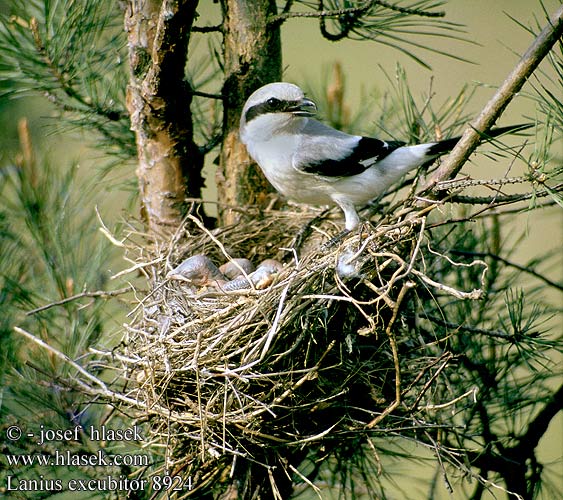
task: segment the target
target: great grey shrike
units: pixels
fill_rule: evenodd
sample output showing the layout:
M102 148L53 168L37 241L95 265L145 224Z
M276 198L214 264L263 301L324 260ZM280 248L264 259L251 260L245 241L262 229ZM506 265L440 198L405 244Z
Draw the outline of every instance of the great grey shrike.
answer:
M451 150L459 138L449 139L417 145L408 145L399 141L387 141L344 133L311 118L317 111L316 104L305 96L303 91L296 85L282 81L265 85L254 92L244 104L240 121L240 137L249 154L257 163L270 183L283 195L297 202L314 205L324 205L337 204L344 213L346 230L353 230L360 222L356 209L384 193L392 184L408 172ZM519 126L498 128L488 132L490 137L528 126Z

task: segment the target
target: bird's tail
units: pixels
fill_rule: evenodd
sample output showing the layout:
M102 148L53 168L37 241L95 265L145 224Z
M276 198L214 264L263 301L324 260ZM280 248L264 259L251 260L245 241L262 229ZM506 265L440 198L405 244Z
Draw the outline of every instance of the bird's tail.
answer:
M487 141L495 137L509 133L519 132L527 129L533 126L533 124L520 124L518 125L514 125L495 128L481 134L481 141ZM446 153L452 150L461 137L457 137L443 140L435 143L426 151L426 155L435 157Z

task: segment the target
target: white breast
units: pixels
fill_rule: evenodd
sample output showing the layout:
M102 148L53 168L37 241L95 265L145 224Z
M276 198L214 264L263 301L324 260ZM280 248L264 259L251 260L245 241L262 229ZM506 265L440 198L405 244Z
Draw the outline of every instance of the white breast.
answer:
M306 125L306 119L291 117L291 120L285 120L283 115L268 115L252 120L241 134L241 141L245 144L250 155L258 164L266 177L276 190L286 197L297 202L320 205L332 203L327 187L327 182L318 182L314 176L300 171L294 167L294 160L302 145L302 137L299 132Z

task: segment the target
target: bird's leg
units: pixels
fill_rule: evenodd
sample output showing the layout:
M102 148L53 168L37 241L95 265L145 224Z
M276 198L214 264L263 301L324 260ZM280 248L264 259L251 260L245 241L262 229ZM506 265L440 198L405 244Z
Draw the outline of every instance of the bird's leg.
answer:
M344 199L345 200L336 198L335 202L339 205L343 212L345 217L345 227L347 231L351 231L359 226L360 220L359 216L353 203L348 200Z
M340 233L331 239L323 245L322 249L327 250L333 247L337 244L354 229L358 227L360 220L355 207L354 204L345 198L341 198L337 196L333 196L332 199L343 211L345 218L345 229Z

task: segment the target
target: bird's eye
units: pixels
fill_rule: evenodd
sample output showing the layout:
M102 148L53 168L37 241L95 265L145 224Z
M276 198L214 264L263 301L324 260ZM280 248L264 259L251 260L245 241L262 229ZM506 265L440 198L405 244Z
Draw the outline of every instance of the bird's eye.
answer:
M279 106L281 102L280 100L274 97L272 97L267 100L267 103L270 107L275 108L279 107Z

